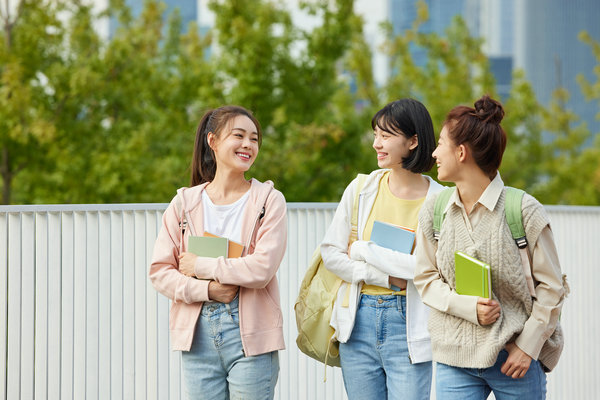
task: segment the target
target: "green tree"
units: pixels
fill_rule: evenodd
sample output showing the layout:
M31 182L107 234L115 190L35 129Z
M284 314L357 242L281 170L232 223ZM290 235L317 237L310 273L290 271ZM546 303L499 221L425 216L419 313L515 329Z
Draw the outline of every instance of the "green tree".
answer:
M0 172L2 179L2 203L9 204L14 196L13 187L19 173L26 170L39 172L45 165L44 154L48 145L55 138L56 130L50 106L51 94L45 84L46 78L43 72L60 59L60 53L63 34L57 14L63 7L59 2L24 0L16 4L6 0L0 10L0 16L2 24L0 43Z
M288 11L269 1L234 1L213 1L209 3L216 16L215 27L219 54L216 58L220 83L226 87L225 102L242 104L252 109L263 126L265 133L261 154L251 172L260 179L272 179L290 201L333 201L338 199L344 187L368 161L365 156L365 134L369 129L367 112L356 110L356 97L349 89L348 79L354 79L356 67L371 68L355 61L360 58L371 59L362 36L362 22L353 12L353 2L339 0L334 2L322 0L301 3L304 10L320 19L320 25L308 32L293 25Z
M502 125L507 135L507 145L500 170L501 175L506 184L512 186L530 191L539 183L543 174L543 161L545 157L544 146L542 140L542 128L541 124L543 109L537 100L531 84L525 79L523 71L518 70L513 73L510 95L504 105L506 113Z
M532 193L537 196L543 202L549 204L574 204L587 205L600 204L600 135L594 135L585 123L581 122L579 116L565 107L570 95L566 89L560 88L553 93L552 100L548 108L544 110L541 125L550 138L545 145L540 174L544 178L541 182L533 187ZM587 32L582 32L579 36L580 40L589 45L598 62L594 70L596 77L596 82L589 82L583 75L577 76L582 92L588 101L597 101L600 105L600 43L592 39Z
M196 26L190 27L187 34L180 35L180 17L176 14L171 16L166 31L163 16L165 6L155 1L148 1L141 15L134 19L122 2L113 2L105 16L111 15L119 19L120 26L112 40L105 42L99 38L93 28L94 16L90 6L77 2L69 2L64 11L69 13L68 23L64 28L67 40L60 49L60 58L43 71L48 80L44 88L52 94L49 101L55 129L55 135L46 153L50 165L42 173L31 167L21 176L19 188L24 202L84 203L89 202L143 202L166 201L178 187L187 183L187 167L193 144L194 127L197 121L197 98L218 98L220 93L212 87L212 67L203 55L210 41L198 35Z
M164 202L170 199L177 187L187 185L196 125L205 109L226 104L239 104L252 109L264 128L264 143L251 175L261 179L272 179L289 201L337 201L348 182L359 172L368 172L377 166L371 145L370 118L385 103L405 96L420 99L431 112L437 132L449 109L459 104L470 105L485 92L495 97L495 84L479 40L471 36L463 20L456 17L443 35L421 31L429 15L425 1L417 2L418 18L411 28L394 36L389 24L385 29L392 76L387 84L378 88L373 81L371 54L362 32L363 22L354 12L352 0L304 0L300 6L319 21L313 30L294 26L289 11L277 2L266 0L210 0L209 5L216 17L214 28L202 36L194 23L182 34L179 13L165 14L165 7L158 0L147 0L141 14L134 18L123 0L111 0L107 11L95 16L87 2L76 0L22 0L13 7L0 8L3 25L0 46L0 163L4 203ZM538 103L522 72L516 71L510 96L505 102L507 114L503 124L509 139L501 171L506 184L526 188L545 202L598 204L600 142L582 150L582 142L590 142L590 133L564 105L569 95L562 90L556 93L554 103L546 109ZM97 17L118 19L119 27L109 42L99 38L93 27ZM594 83L579 79L589 100L600 101L600 70ZM422 66L412 57L416 48L428 55ZM582 35L599 58L599 44ZM541 132L547 132L549 139L544 143Z

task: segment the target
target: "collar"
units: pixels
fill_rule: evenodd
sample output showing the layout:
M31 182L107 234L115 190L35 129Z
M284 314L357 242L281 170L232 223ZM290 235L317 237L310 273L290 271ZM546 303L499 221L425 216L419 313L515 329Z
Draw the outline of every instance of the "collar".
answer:
M380 180L386 172L391 171L391 169L378 169L371 172L365 182L363 188L360 193L362 195L366 195L376 193L378 192ZM426 197L428 197L432 194L440 191L445 188L431 177L426 175L422 175L428 180L429 184L429 188Z
M480 204L488 209L488 210L493 211L502 193L504 186L504 184L500 176L499 171L494 178L486 188L478 200L474 205ZM454 190L444 211L446 214L453 203L454 204L460 207L465 208L459 197L457 190Z

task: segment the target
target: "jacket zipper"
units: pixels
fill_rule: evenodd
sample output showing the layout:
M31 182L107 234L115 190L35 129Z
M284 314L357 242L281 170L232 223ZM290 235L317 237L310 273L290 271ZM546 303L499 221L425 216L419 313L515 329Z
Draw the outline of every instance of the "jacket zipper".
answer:
M243 252L242 257L246 256L254 235L257 224L264 215L265 209L263 205L255 220L246 245ZM243 303L241 297L241 290L239 290L238 295L239 299L238 306L239 314L240 336L242 344L242 349L245 356L247 356L245 340L244 336L241 334L242 330L243 322L243 317L242 305Z

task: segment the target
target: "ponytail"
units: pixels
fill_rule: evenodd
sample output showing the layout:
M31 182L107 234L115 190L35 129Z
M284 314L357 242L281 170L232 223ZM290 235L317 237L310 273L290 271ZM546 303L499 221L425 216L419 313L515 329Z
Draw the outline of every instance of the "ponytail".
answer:
M203 116L197 129L192 162L191 181L190 185L195 186L203 183L213 181L216 171L216 163L213 150L210 147L208 143L208 133L214 131L214 120L213 115L216 110L208 110Z

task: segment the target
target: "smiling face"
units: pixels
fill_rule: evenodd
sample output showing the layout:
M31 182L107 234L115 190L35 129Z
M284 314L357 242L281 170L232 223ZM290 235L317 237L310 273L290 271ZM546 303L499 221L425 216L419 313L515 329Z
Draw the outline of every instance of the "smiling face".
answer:
M378 166L381 168L390 168L402 166L403 159L407 157L413 149L417 147L417 136L415 135L410 138L406 138L401 132L395 135L382 129L376 124L374 131L373 147L377 153Z
M435 159L438 170L438 180L448 182L455 182L458 174L459 168L460 147L455 145L454 141L449 136L448 126L444 125L439 137L438 145L432 155Z
M229 121L223 130L218 136L213 133L208 133L208 143L213 150L218 170L222 168L239 172L246 172L252 165L258 153L259 147L259 138L257 128L249 117L242 115L238 115Z

